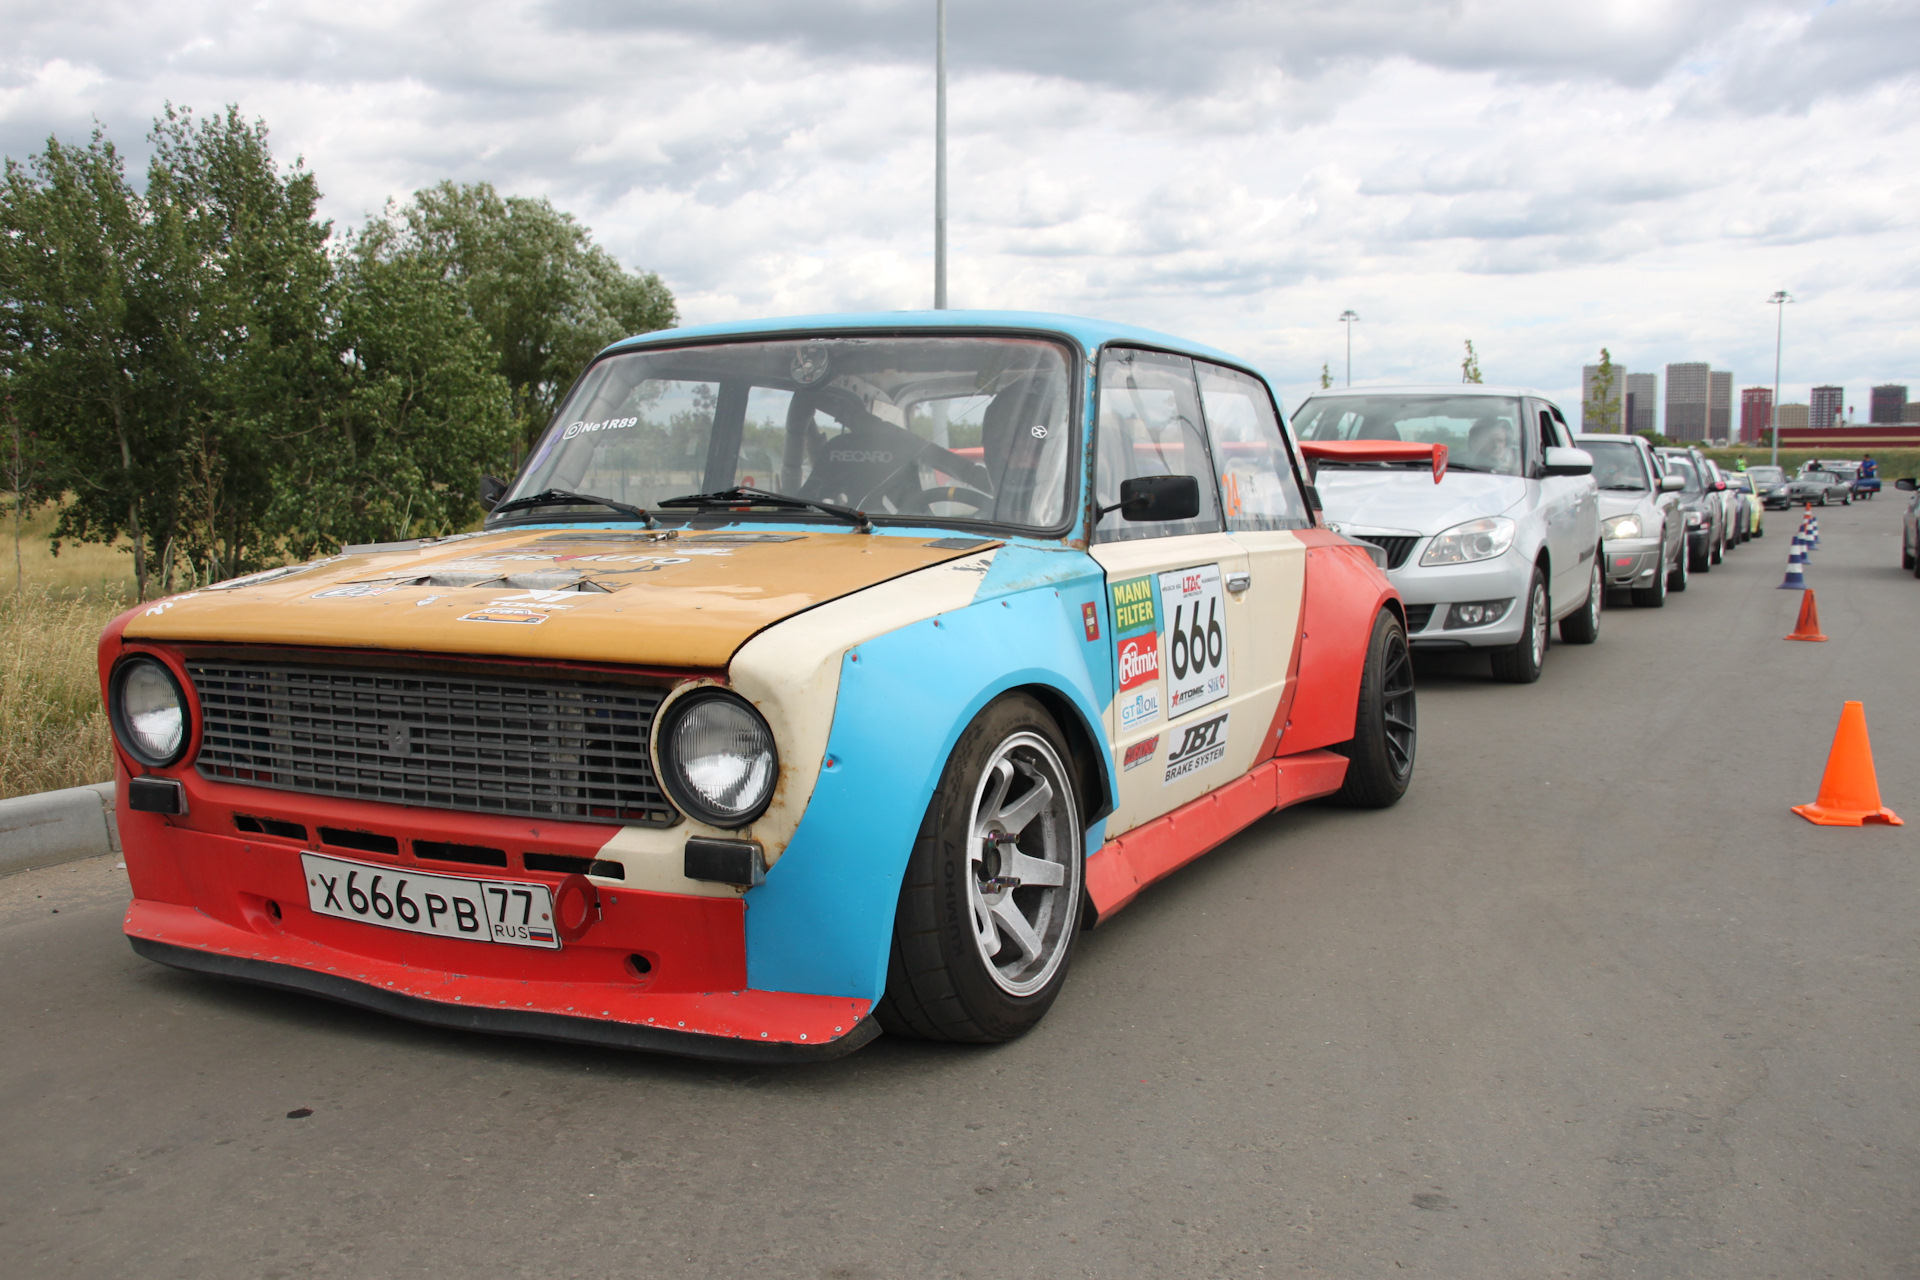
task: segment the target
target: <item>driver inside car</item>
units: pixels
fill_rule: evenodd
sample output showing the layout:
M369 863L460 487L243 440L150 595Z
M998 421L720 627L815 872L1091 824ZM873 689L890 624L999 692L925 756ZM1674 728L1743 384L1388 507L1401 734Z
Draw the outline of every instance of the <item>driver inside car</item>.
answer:
M1465 462L1470 466L1501 474L1518 474L1512 428L1505 420L1481 419L1469 431Z

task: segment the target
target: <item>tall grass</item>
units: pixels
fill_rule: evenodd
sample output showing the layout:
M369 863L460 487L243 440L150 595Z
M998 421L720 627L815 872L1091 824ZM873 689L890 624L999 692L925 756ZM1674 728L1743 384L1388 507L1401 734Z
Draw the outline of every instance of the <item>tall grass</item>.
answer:
M99 633L131 600L117 592L65 597L31 584L25 591L0 593L0 798L103 781L112 778L111 734L101 703L95 655Z

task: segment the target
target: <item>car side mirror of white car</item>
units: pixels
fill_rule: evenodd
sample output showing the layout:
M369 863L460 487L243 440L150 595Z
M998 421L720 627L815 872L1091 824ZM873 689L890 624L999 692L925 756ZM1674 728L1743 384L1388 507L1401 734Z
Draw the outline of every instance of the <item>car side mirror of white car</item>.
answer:
M1679 492L1685 488L1685 479L1677 474L1666 474L1660 478L1660 492Z
M1915 491L1917 487L1920 487L1915 478L1901 478L1894 481L1896 490L1909 491Z
M1583 476L1592 474L1593 462L1592 455L1581 449L1559 446L1548 446L1544 452L1543 476Z

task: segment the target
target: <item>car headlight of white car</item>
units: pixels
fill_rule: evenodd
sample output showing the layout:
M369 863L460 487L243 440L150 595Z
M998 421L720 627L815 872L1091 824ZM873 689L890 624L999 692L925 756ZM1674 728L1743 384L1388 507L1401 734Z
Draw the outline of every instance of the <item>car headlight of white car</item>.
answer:
M1434 537L1421 557L1420 564L1424 567L1469 563L1495 558L1511 548L1517 531L1516 522L1506 517L1496 516L1475 519L1450 528Z
M1640 517L1635 514L1625 514L1604 519L1601 527L1603 540L1630 539L1640 537L1642 532Z

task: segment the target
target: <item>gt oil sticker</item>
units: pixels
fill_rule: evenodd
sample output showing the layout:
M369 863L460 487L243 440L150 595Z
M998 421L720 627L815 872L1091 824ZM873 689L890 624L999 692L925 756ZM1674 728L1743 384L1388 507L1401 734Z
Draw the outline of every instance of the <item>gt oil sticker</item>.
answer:
M1218 763L1224 759L1228 737L1228 724L1230 713L1222 713L1216 717L1184 726L1178 741L1167 756L1163 785L1172 783L1196 771Z
M1162 573L1158 580L1161 613L1169 613L1161 655L1165 660L1170 720L1229 696L1228 653L1220 565L1213 564Z
M1114 583L1111 589L1119 686L1116 701L1120 727L1124 730L1150 723L1160 716L1159 686L1160 662L1157 601L1154 578L1143 576Z
M1160 736L1157 734L1126 747L1123 757L1123 772L1130 771L1154 758Z

